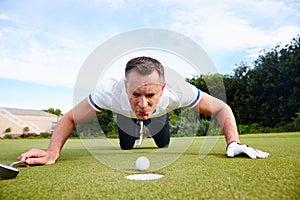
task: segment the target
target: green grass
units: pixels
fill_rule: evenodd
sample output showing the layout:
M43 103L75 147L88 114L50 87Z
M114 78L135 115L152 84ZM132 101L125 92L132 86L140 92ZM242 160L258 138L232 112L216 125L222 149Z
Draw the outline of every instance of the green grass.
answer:
M251 160L245 157L225 158L225 142L223 137L219 138L212 151L203 158L199 157L200 146L203 142L203 138L196 138L193 143L179 159L168 166L155 172L165 175L161 179L149 181L132 181L124 178L128 173L112 169L98 162L83 146L79 139L70 139L66 144L57 163L53 165L22 168L18 167L20 173L15 179L5 180L0 180L0 199L119 199L300 199L300 133L287 133L283 134L265 134L241 135L241 141L262 150L270 152L271 158ZM50 140L36 139L28 140L22 139L20 140L0 140L0 162L8 164L16 160L17 156L21 153L28 150L32 147L46 149Z

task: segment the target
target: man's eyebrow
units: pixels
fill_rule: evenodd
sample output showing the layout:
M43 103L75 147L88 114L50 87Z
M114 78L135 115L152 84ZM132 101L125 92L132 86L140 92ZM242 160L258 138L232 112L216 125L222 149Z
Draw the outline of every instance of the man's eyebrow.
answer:
M151 97L157 94L155 93L149 93L145 95L147 97Z
M155 94L160 91L157 89L153 89L151 90L146 90L146 94L147 93L146 95L152 94ZM143 91L139 92L135 90L134 90L130 93L135 94L139 94L140 95L141 93L145 93Z

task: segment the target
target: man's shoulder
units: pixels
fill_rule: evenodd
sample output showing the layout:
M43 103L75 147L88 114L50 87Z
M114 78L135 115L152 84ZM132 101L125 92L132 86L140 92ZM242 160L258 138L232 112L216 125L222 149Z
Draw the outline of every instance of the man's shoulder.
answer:
M124 88L124 79L120 79L113 77L106 77L108 78L103 78L102 80L98 82L97 87L103 89L107 90L112 92L113 91L119 88Z

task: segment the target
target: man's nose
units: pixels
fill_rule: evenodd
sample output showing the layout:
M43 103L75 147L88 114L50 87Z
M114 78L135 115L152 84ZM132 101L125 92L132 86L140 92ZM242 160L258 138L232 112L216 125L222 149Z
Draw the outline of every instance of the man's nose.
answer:
M143 108L144 107L146 107L148 103L147 104L147 100L145 96L140 96L139 100L138 105Z

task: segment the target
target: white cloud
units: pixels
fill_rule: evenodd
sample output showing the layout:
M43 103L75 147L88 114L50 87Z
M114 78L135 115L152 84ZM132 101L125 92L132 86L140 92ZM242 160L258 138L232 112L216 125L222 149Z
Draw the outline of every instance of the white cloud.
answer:
M55 54L49 55L34 53L34 52L22 58L18 58L14 59L13 57L9 58L1 58L1 78L6 78L25 81L31 82L35 82L41 84L50 85L65 86L72 87L74 84L74 79L71 77L76 77L77 67L75 64L74 70L64 68L64 64L68 63L69 59L68 58L62 59L60 57L60 65L57 67L58 63L54 61L55 59Z
M240 52L246 53L249 58L255 58L262 49L271 48L280 43L285 44L289 42L300 33L299 14L300 7L298 1L261 0L237 0L233 1L229 0L212 1L208 0L188 0L184 1L178 0L128 1L122 0L114 1L110 0L102 1L89 0L80 7L81 16L77 18L77 10L66 16L56 16L50 19L41 11L47 11L47 5L39 4L32 5L40 12L30 13L29 6L17 15L4 13L0 14L0 19L3 23L0 28L0 68L1 72L0 77L17 79L46 84L67 86L72 87L82 64L93 49L102 42L110 37L122 32L145 26L168 28L188 36L202 46L211 54L222 54ZM102 19L110 17L101 15L96 9L112 9L111 13L117 12L121 14L114 15L116 23L108 24ZM58 10L60 14L64 13L59 10L60 6L67 7L65 3L62 2L49 6ZM54 21L59 18L62 21Z
M251 56L253 56L253 51L257 49L274 47L278 42L286 43L290 42L292 38L297 36L300 32L300 26L298 21L289 20L292 18L299 15L299 8L291 7L281 1L222 1L222 4L212 1L198 1L191 4L188 1L181 10L180 8L172 12L173 20L170 29L181 32L194 39L204 46L204 48L211 52L244 51L251 49Z
M9 19L8 15L4 14L0 14L0 20L8 20Z
M6 78L32 82L49 85L73 87L81 66L89 54L102 42L103 38L108 39L108 35L112 32L110 28L104 25L103 29L97 30L96 25L102 28L101 24L106 24L98 18L98 11L90 10L83 5L80 11L81 15L78 17L76 13L66 11L66 16L62 15L57 16L47 19L41 10L47 11L47 15L50 13L46 5L38 4L33 4L31 8L27 7L16 15L13 11L9 14L1 14L2 19L7 19L5 23L0 24L0 78ZM80 18L85 15L85 13L91 14L91 12L95 13L95 18L87 18L89 21ZM92 4L99 7L104 4L97 1ZM61 5L56 5L55 9L59 10ZM53 9L54 5L50 4L49 9ZM38 9L38 12L31 12L33 9ZM62 3L65 8L67 3ZM122 4L122 0L117 2ZM57 19L62 21L53 21ZM68 23L70 19L72 23ZM82 24L86 25L83 28ZM106 7L110 5L106 4ZM115 35L117 31L113 33Z
M107 2L109 6L109 7L116 8L123 7L124 5L124 0L107 0Z
M76 35L67 39L67 34L62 36L51 32L47 32L27 25L24 23L19 23L13 20L11 24L0 28L0 51L2 52L0 56L0 69L1 71L0 78L5 78L33 82L47 85L51 85L73 87L79 70L87 55L90 51L92 47L91 43L86 42L85 38L77 39Z

